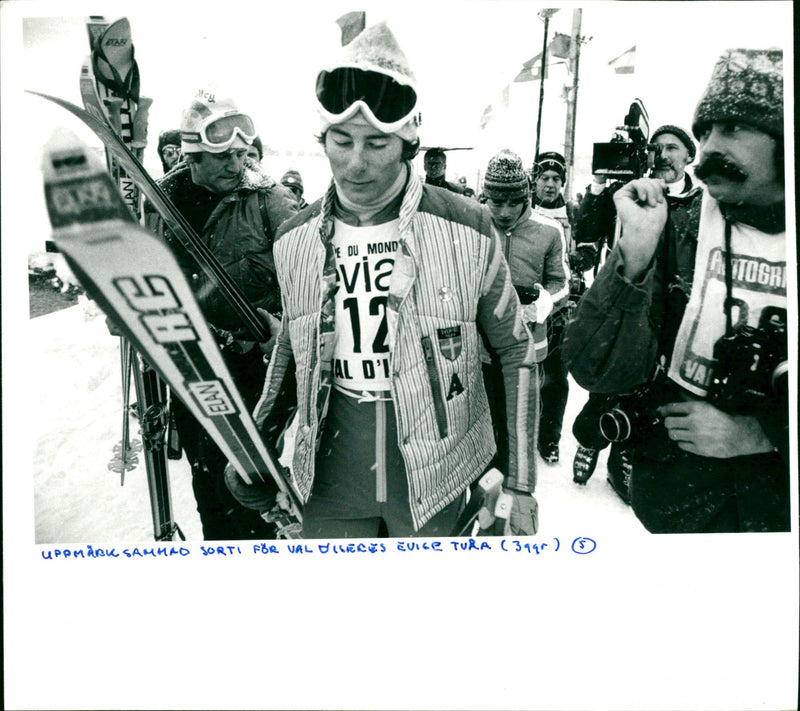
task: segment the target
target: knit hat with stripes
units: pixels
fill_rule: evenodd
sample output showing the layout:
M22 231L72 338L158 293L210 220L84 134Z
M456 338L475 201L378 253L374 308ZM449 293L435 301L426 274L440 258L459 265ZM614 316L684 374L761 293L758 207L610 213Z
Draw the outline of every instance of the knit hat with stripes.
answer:
M729 49L722 54L714 67L710 81L696 108L692 128L695 137L699 139L708 124L715 122L730 121L754 127L776 138L782 138L784 134L783 121L783 53L780 48L766 49Z
M503 150L489 160L483 184L482 195L487 198L503 200L529 197L529 182L520 157L509 150Z

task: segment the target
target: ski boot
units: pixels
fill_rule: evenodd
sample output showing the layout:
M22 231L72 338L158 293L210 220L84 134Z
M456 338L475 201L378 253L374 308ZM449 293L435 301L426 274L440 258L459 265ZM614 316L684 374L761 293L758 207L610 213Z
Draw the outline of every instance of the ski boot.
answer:
M548 442L550 443L540 444L538 448L540 454L545 462L549 464L557 464L559 461L559 444L556 442Z
M600 451L599 449L578 446L573 463L573 481L578 484L585 485L591 477L595 470Z

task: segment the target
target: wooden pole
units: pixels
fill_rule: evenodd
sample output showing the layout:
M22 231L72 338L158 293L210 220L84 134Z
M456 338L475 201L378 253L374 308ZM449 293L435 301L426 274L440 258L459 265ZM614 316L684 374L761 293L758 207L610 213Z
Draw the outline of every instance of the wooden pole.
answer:
M565 143L565 157L567 165L567 174L564 192L567 200L572 198L574 168L575 136L579 79L579 68L581 37L582 9L574 9L572 26L570 50L569 65L573 80L572 87L567 100L567 113Z
M542 112L544 95L544 85L547 69L548 32L550 17L558 11L558 9L543 9L538 14L544 21L544 32L541 65L540 88L535 147L534 162L538 159L540 142Z

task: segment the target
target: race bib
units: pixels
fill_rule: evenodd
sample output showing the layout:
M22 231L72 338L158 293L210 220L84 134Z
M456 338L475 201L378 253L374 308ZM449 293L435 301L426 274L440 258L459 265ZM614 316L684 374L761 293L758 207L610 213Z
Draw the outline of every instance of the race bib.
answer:
M389 353L386 308L390 282L399 241L397 220L379 225L357 227L335 220L333 242L336 258L338 288L335 297L336 340L333 364L334 383L352 390L389 391Z

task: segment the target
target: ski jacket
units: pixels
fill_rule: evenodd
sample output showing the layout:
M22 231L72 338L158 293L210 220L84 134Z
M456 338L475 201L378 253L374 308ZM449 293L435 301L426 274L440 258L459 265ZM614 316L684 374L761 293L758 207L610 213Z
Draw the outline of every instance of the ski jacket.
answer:
M398 420L398 441L407 472L411 512L417 529L461 494L482 473L496 451L481 367L478 324L501 359L505 384L511 457L505 485L521 492L533 492L536 483L534 426L537 410L536 378L531 376L533 349L497 235L487 208L437 188L424 186L409 164L409 177L399 204L399 243L392 246L394 263L385 306L391 393ZM296 377L297 424L292 471L299 492L306 501L314 483L316 450L323 425L330 386L335 333L333 295L336 285L336 257L331 243L336 193L332 186L325 197L281 227L274 249L283 302L283 318L256 418L263 433L287 389L287 378ZM397 211L386 219L398 219ZM297 365L292 374L291 357Z
M239 186L221 198L198 235L253 306L275 313L280 312L280 294L272 253L272 244L278 226L298 211L296 199L289 189L277 184L259 168L255 162L248 159ZM234 333L245 325L231 309L227 301L180 242L170 233L160 215L148 204L145 208L146 225L166 240L191 284L206 319L214 326ZM201 189L192 182L188 163L181 163L157 182L176 207L183 204Z
M443 176L436 178L426 177L425 184L445 189L456 194L465 195L465 191L461 186L446 180Z
M558 221L534 211L528 204L515 224L508 230L499 230L504 255L510 269L512 283L516 286L531 288L538 282L551 294L554 305L554 311L564 305L569 295L569 268L567 262L568 253L564 231Z
M550 204L546 204L538 199L535 192L532 198L532 208L535 213L541 214L556 220L562 226L565 235L567 248L566 251L567 255L572 249L572 224L576 216L576 203L567 203L561 194L558 195L557 199Z

